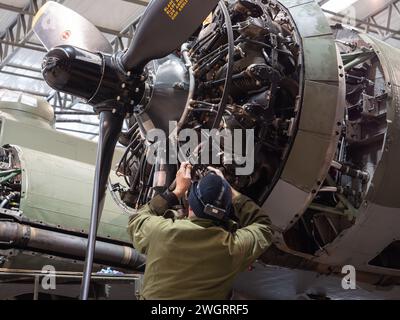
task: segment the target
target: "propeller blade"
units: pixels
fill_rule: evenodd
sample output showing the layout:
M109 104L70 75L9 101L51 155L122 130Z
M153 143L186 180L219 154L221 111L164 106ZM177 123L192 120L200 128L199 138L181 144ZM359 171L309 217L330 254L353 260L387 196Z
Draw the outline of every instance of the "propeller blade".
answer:
M163 57L175 50L190 37L218 4L219 0L152 0L148 6L141 20L132 43L129 49L121 59L122 63L126 70L130 71L141 68L150 61L159 58Z
M88 20L72 10L62 5L52 1L50 1L43 5L36 15L33 22L33 30L41 42L48 51L57 46L64 45L70 45L93 52L113 53L113 49L110 43L100 31Z
M95 251L96 239L97 232L104 204L108 179L111 169L114 152L118 139L122 129L124 117L123 115L115 114L110 111L104 111L100 113L100 127L99 142L97 154L94 188L92 202L92 208L89 233L84 271L82 286L81 297L82 300L88 300L91 277L93 263L93 259Z

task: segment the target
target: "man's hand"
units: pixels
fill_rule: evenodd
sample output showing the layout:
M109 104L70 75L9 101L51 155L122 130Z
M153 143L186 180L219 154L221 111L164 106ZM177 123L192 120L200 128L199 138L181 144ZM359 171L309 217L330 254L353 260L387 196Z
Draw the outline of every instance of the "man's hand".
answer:
M177 173L176 178L176 187L173 193L180 199L184 197L186 193L190 188L192 183L191 176L192 165L188 162L184 162L183 164L182 162L180 169Z
M226 179L222 171L218 169L212 167L208 167L207 169L212 172L213 172L218 176L225 180L226 180ZM240 195L240 193L231 186L232 194L233 198L234 198Z

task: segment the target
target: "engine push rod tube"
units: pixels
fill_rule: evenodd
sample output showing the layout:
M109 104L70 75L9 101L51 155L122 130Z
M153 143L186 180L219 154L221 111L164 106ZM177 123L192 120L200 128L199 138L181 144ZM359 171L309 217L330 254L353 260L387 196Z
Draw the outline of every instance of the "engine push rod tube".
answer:
M368 172L363 171L354 169L349 166L340 163L335 161L333 161L331 165L331 167L350 177L362 180L363 182L367 182L370 180L370 176Z

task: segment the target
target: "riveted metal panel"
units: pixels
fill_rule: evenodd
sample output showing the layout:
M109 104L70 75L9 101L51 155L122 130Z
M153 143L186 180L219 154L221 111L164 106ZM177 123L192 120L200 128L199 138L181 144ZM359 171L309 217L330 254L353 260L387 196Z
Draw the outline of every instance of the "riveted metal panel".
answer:
M89 164L30 149L17 147L23 171L22 178L22 193L20 209L29 220L49 225L58 226L62 229L72 230L86 233L89 227L89 223L94 175L94 166ZM108 192L99 230L99 236L130 243L126 229L129 218L114 202ZM116 181L115 173L112 173L112 180Z
M291 224L293 218L298 212L299 208L302 208L307 201L308 201L310 197L309 193L302 190L283 180L279 180L274 189L263 206L263 209L265 209L271 219L273 225L285 231ZM283 198L282 195L289 195L285 198Z
M328 158L327 151L330 147L331 143L331 136L327 135L321 135L311 132L298 131L295 144L290 155L284 171L282 175L282 179L307 192L313 191L317 186L317 182L320 178L322 183L325 178L327 162L330 165L332 159Z
M330 34L332 33L329 25L325 16L322 11L320 7L315 1L310 2L295 6L289 7L292 16L300 33L303 38L313 37ZM296 4L295 0L293 3Z
M389 208L366 202L360 210L360 217L354 226L342 232L340 236L335 241L324 248L324 250L319 252L315 261L326 264L343 266L347 264L354 265L359 270L391 275L396 274L400 275L400 270L396 270L378 267L369 265L369 262L383 251L389 245L394 241L400 239L400 217L398 208Z
M387 83L387 91L391 93L387 111L388 129L383 152L382 158L374 175L372 183L372 187L366 199L382 206L396 208L400 208L400 198L397 191L400 174L400 78L400 50L392 47L381 41L366 35L361 35L363 39L370 43L374 48L382 64L385 71L385 76ZM400 209L398 213L400 216Z
M347 264L354 265L357 270L385 275L400 276L400 271L392 269L369 265L370 261L378 255L389 245L394 241L400 239L400 198L398 194L398 180L400 176L400 85L400 51L376 39L364 34L360 34L361 38L372 45L382 65L387 83L386 91L389 95L387 109L388 131L383 150L382 158L373 177L367 197L359 210L356 222L352 227L343 231L333 242L317 253L316 262L320 262L325 264L342 266Z
M304 3L289 0L281 2L287 9L298 29L304 52L304 60L303 64L305 80L303 84L304 90L301 104L299 129L282 174L281 179L273 189L269 198L263 206L271 214L274 225L286 230L292 226L302 215L315 196L317 190L325 179L336 150L338 139L335 132L342 127L336 124L343 121L344 79L339 77L339 67L342 63L337 51L331 30L323 13L315 3Z
M287 211L284 215L283 219L287 222L286 229L293 225L301 216L316 195L314 191L319 189L321 184L325 179L336 151L344 117L345 95L345 85L344 78L340 78L339 86L307 81L305 91L300 124L304 128L308 129L308 132L301 129L296 138L294 146L291 151L290 156L283 173L282 178L291 184L294 188L302 190L307 193L302 204L297 210ZM282 195L285 195L288 199L297 193L287 188L285 190L281 188L278 192L282 200ZM338 64L341 64L341 60L337 52L338 58Z
M340 131L340 128L335 120L336 118L338 98L339 94L340 94L339 87L317 82L306 81L305 86L305 92L300 124L300 130L310 132L321 134L332 135L338 130Z
M338 63L336 46L332 35L322 36L313 38L303 39L305 71L305 80L325 82L332 82L332 84L338 83Z
M31 149L90 164L95 164L97 145L95 142L87 140L57 131L50 120L53 110L51 106L47 104L48 110L45 103L38 100L38 110L30 106L17 102L10 102L0 101L0 146L8 144L24 147ZM123 151L118 148L115 152L114 162L116 163L122 157Z

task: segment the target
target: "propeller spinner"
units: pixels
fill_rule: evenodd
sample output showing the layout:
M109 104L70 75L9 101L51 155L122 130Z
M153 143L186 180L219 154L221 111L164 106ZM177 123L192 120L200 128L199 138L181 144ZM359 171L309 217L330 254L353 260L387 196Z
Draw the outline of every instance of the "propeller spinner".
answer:
M133 111L133 107L140 102L144 91L144 81L143 68L151 60L163 57L177 48L190 37L218 3L218 0L153 0L149 4L141 20L131 46L125 54L121 52L111 55L110 45L98 29L84 18L71 10L53 2L48 2L39 12L34 21L34 30L39 39L49 51L44 60L43 67L43 77L52 88L84 99L94 106L95 111L100 114L100 132L92 204L91 219L81 296L82 301L88 299L96 237L105 197L107 182L111 168L113 155L125 116Z

